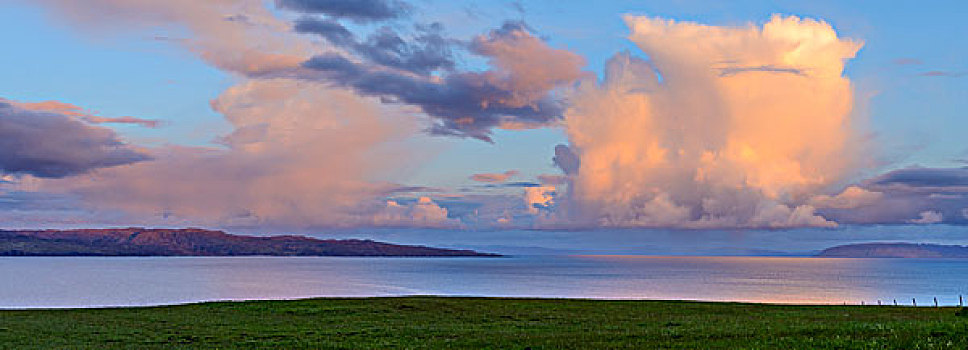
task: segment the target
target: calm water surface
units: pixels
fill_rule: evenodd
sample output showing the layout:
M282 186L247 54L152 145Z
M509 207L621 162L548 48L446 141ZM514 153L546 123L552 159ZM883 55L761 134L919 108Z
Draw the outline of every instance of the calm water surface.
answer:
M350 258L328 257L1 257L0 265L0 308L73 307L152 305L216 300L281 299L329 296L352 297L418 295L549 297L619 299L673 299L791 303L870 303L909 303L915 297L920 305L933 304L932 298L937 297L942 304L958 304L958 294L968 295L968 259L851 259L750 257L535 256L501 258Z

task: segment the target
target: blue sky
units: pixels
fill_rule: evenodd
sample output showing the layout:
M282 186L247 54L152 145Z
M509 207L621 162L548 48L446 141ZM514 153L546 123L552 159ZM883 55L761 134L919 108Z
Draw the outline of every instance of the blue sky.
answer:
M528 33L550 47L580 56L586 63L580 70L602 77L606 61L623 51L648 60L638 44L628 39L630 31L621 16L631 14L724 27L762 26L776 14L818 19L829 23L839 38L849 38L865 43L854 59L847 60L843 73L852 86L854 107L850 118L864 144L865 165L851 170L824 194L834 195L846 185L868 183L881 174L914 166L929 168L956 168L966 165L968 146L962 135L968 128L968 48L961 39L968 36L968 4L949 1L893 2L871 1L655 1L564 2L560 1L454 1L414 0L407 18L388 23L395 30L408 31L412 23L442 22L446 36L466 41L488 32L509 20L526 23ZM134 116L163 122L158 129L126 124L102 124L134 147L156 150L174 146L226 149L220 138L242 129L213 109L210 102L232 88L257 78L229 70L200 56L177 41L157 39L163 35L192 40L202 35L171 23L163 25L103 27L81 23L62 14L83 5L61 1L10 1L0 4L0 39L8 48L0 58L0 98L27 103L54 100L79 106L91 113L107 117ZM549 125L523 131L491 128L492 144L469 137L433 136L418 131L405 136L418 150L420 160L390 171L383 169L372 177L402 185L434 187L447 193L430 192L431 196L466 191L498 196L519 196L520 188L483 189L468 177L474 174L519 171L511 180L538 183L537 175L562 173L553 160L556 145L571 143L565 127ZM460 52L456 54L457 71L488 71L487 56ZM264 1L267 12L285 22L315 14L288 10L272 1ZM920 212L956 213L958 203L946 209L919 206L906 217L894 221L915 220ZM361 37L374 31L375 23L341 20ZM102 1L88 10L112 22L111 1ZM439 120L417 114L417 130ZM403 193L390 196L414 201L425 193ZM792 209L803 203L785 203ZM567 191L559 184L558 195ZM21 173L9 171L23 181ZM453 220L453 209L446 214Z

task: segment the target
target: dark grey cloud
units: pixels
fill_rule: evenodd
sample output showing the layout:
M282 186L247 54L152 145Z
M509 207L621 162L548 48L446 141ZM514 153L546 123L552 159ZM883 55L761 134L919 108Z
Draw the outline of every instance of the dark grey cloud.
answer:
M138 151L121 141L117 135L110 129L89 125L65 115L49 112L25 110L4 102L0 102L0 173L29 174L40 177L56 178L79 174L95 169L133 163L151 159L148 155Z
M498 186L505 187L539 187L542 185L540 184L535 182L521 181L518 181L514 182L510 182L498 185Z
M321 36L334 45L346 49L370 63L407 71L426 76L437 70L451 70L455 65L452 48L457 42L442 36L442 24L414 25L415 34L406 38L389 27L381 27L362 41L358 40L355 35L339 22L330 19L310 18L306 17L296 21L294 28L297 32L316 34Z
M298 19L294 27L297 32L317 34L336 46L345 49L345 53L330 53L314 56L302 64L302 70L288 75L352 89L360 94L379 97L385 102L415 105L435 120L428 130L431 134L475 138L490 142L492 129L497 127L524 128L546 125L559 119L564 109L564 101L552 93L555 88L579 80L584 59L568 51L551 48L521 21L508 21L498 28L467 42L445 37L441 24L415 25L412 34L402 35L390 27L379 28L365 39L361 39L334 19L306 18ZM456 71L455 66L455 50L461 50L487 59L491 69L483 71Z
M555 153L553 160L554 164L562 170L567 175L577 174L580 166L580 160L577 154L574 153L567 145L559 144L554 149Z
M558 87L578 80L582 75L583 58L569 51L551 48L522 21L506 21L501 27L466 42L443 36L443 27L439 23L414 25L412 32L405 35L388 26L378 28L363 40L338 20L346 16L321 10L335 2L278 0L279 6L309 13L329 14L328 18L307 16L297 20L294 25L295 32L319 35L335 46L345 50L341 53L325 53L304 61L300 70L277 73L286 76L323 82L352 89L359 94L378 97L384 102L409 104L419 107L435 121L428 129L431 134L475 138L490 142L492 129L497 127L516 128L530 128L548 124L560 118L565 102L551 93ZM456 71L455 51L467 52L487 59L491 69L483 71ZM383 8L391 2L360 2L359 6ZM374 20L387 18L373 15Z
M339 22L335 20L310 17L305 17L297 20L294 25L294 31L301 33L309 33L319 35L331 43L338 46L345 47L351 47L357 44L355 35Z
M411 8L407 3L396 0L276 0L277 7L310 14L322 14L337 18L344 18L359 22L372 22L390 20L404 16L410 12Z
M534 182L530 182L520 181L518 182L511 182L503 184L502 185L502 186L507 187L539 187L542 185Z
M518 182L511 182L499 184L489 184L481 185L481 187L488 188L519 188L536 187L540 187L541 184L533 182L520 181Z
M490 142L490 130L499 125L505 116L532 123L545 124L559 117L563 110L562 102L548 96L525 106L510 105L502 102L513 98L514 92L494 84L484 77L485 73L470 72L449 74L439 80L417 77L399 72L383 70L368 64L353 62L344 57L332 54L313 57L304 63L304 67L325 72L329 81L339 85L352 88L361 94L382 97L392 102L400 102L419 106L426 113L437 118L438 122L429 131L433 134L475 138Z
M483 36L477 38L479 39L471 42L470 47L471 50L479 54L486 55L486 51L483 44L487 43L488 38L492 40L497 39L507 39L512 36L523 33L533 33L534 31L527 23L521 20L505 20L501 26L490 31L489 35L487 37Z
M323 55L317 55L302 63L303 67L323 71L329 73L329 77L337 81L348 81L357 76L365 74L366 66L352 61L341 55L337 54L327 54Z
M416 34L409 42L388 27L382 28L368 38L366 42L357 45L355 49L361 55L378 64L409 71L420 74L428 74L439 69L450 70L455 66L452 50L453 41L442 37L442 27L438 22L428 25L415 25Z
M968 191L968 167L952 168L934 168L913 167L891 171L869 180L867 186L874 189L885 190L889 189L913 192L925 192Z

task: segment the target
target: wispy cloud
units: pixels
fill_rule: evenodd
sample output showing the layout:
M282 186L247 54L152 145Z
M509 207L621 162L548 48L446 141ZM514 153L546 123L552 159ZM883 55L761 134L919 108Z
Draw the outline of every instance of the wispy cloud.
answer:
M471 180L481 182L495 183L499 183L504 182L513 177L519 174L519 172L515 170L510 170L502 173L487 173L473 174L470 178Z
M927 77L940 77L959 78L968 75L968 72L958 71L950 71L932 70L934 71L929 71L919 74L920 76Z
M68 103L58 101L26 102L16 102L7 100L6 102L13 104L20 108L28 110L54 113L77 118L89 123L96 124L108 123L125 124L133 124L151 128L156 128L160 126L161 122L157 120L139 118L130 116L112 117L107 117L101 116L94 112L86 110L78 106ZM0 102L5 101L0 98Z
M791 67L786 67L771 65L761 65L757 66L731 66L718 68L720 72L720 76L726 77L742 73L754 72L771 73L783 73L797 75L806 75L803 69Z
M897 65L921 65L923 64L922 60L915 58L898 58L894 60L891 62Z

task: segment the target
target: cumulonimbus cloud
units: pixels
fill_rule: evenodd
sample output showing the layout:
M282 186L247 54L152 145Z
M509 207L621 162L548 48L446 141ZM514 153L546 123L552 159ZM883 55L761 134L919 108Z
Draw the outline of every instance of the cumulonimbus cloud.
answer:
M556 163L570 176L570 187L563 204L578 223L615 226L745 227L831 226L836 224L819 216L807 201L812 194L836 182L850 165L852 86L843 75L844 62L853 57L862 44L841 37L825 22L777 15L762 26L720 27L631 15L625 19L631 30L630 39L650 56L648 61L620 53L608 62L603 82L586 81L573 97L564 122L571 145L556 148Z

